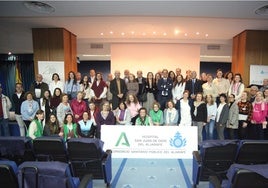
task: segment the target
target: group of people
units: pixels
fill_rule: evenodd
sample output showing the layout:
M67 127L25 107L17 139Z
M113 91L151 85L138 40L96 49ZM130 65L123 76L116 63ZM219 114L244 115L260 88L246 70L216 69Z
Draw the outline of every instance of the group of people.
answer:
M52 81L48 83L43 82L42 75L38 74L29 91L25 92L21 83L16 83L16 90L12 97L15 107L15 116L20 128L20 135L34 138L45 135L59 135L66 140L73 137L92 137L101 138L101 126L108 125L126 125L157 126L161 125L168 126L198 126L198 143L203 140L202 133L204 128L206 133L206 139L214 139L215 131L218 139L249 139L267 139L268 95L268 79L263 79L263 85L260 89L256 86L252 86L249 92L245 90L241 75L229 72L224 76L222 70L218 69L215 78L210 74L202 73L198 79L196 72L188 70L185 77L181 74L181 69L177 68L175 72L164 69L156 73L148 72L146 77L143 77L143 73L140 69L136 75L125 69L123 78L121 78L120 71L115 71L114 74L108 74L106 82L103 78L102 74L91 69L88 75L81 76L81 73L69 72L67 81L63 83L57 73L52 74ZM3 95L0 86L0 94L2 99L0 105L0 119L4 128L4 135L9 135L5 120L8 120L8 111L11 107L11 103L8 97Z

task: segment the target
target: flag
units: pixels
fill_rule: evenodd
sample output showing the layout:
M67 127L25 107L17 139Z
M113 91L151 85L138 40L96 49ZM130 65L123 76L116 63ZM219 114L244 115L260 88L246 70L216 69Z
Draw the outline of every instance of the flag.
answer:
M21 72L20 66L18 60L18 56L16 59L16 66L15 75L15 79L16 83L22 83Z

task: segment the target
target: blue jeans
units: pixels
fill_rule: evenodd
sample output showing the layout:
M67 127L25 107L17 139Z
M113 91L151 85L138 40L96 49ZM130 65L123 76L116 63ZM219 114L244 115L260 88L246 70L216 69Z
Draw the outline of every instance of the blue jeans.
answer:
M214 136L214 130L215 124L215 120L211 120L206 124L205 128L206 132L206 140L212 140Z
M1 135L4 136L10 136L10 133L8 123L8 119L0 118L0 137ZM2 131L3 129L3 133Z

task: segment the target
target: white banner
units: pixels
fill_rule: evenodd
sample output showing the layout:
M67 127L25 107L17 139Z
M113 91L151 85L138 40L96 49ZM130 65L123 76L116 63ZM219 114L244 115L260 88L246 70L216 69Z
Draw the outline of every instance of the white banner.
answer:
M52 82L52 75L55 73L59 74L60 78L60 80L64 83L65 78L64 69L64 62L62 61L38 61L38 71L43 77L43 82L49 83Z
M187 126L126 126L106 125L101 126L101 138L104 142L104 150L108 149L112 149L112 156L115 158L173 158L177 159L186 158L191 159L193 151L198 149L197 132L197 127Z
M268 79L268 66L262 65L250 65L250 85L252 84L261 85L263 84L263 80L266 79Z

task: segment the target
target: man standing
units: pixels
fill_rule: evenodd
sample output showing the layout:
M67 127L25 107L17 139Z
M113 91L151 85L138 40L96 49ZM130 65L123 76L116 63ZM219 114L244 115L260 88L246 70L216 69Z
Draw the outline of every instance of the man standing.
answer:
M138 82L139 88L137 96L138 99L140 103L141 101L141 104L146 101L142 98L142 97L145 92L146 92L145 88L146 84L146 78L143 77L143 74L141 70L138 70L137 72L137 76L136 81Z
M43 76L41 74L37 74L36 76L36 80L31 84L30 88L30 92L34 94L34 98L38 100L39 102L40 98L43 98L44 94L45 91L50 89L49 88L49 87L47 83L43 82Z
M12 105L9 98L6 96L2 94L2 86L0 83L0 136L10 136L10 133L8 124L9 114L9 110L11 109ZM3 134L2 132L3 129Z
M90 76L89 77L89 81L92 85L95 80L96 76L96 71L93 69L92 68L89 72Z
M120 78L120 71L116 70L114 74L115 76L115 77L110 83L110 91L112 94L112 108L113 110L117 108L119 104L119 102L125 99L125 96L127 92L127 88L124 80Z
M168 77L168 71L167 69L163 69L162 73L162 77L158 82L157 86L158 92L157 97L159 104L160 102L161 110L164 110L166 105L166 102L171 99L172 99L172 93L173 83L171 79L169 78Z
M188 90L190 95L191 99L195 99L195 97L197 93L201 93L203 92L202 83L203 85L202 81L196 78L197 76L197 75L196 71L192 71L191 74L191 80L190 78L187 82L186 80L185 90Z

